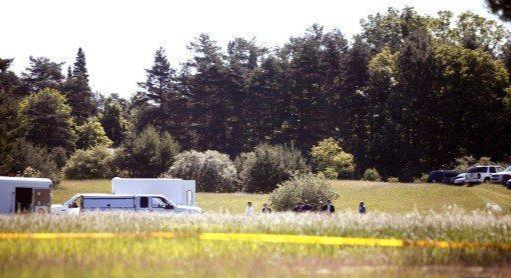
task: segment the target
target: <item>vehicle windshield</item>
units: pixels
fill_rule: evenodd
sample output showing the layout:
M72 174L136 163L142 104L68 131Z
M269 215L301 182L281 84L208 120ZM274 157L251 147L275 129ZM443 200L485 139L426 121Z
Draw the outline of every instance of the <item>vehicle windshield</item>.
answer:
M473 167L475 168L471 168L468 172L469 173L478 173L485 172L487 171L487 167Z
M80 194L76 194L67 201L64 203L62 204L66 205L70 205L71 204L80 197L82 196Z
M507 168L502 172L511 172L511 166Z

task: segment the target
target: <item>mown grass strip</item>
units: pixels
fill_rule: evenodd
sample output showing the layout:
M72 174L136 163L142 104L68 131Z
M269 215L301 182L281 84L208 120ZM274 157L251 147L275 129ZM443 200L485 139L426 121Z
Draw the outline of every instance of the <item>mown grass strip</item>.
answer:
M220 233L183 234L178 236L172 232L150 232L146 233L0 233L0 240L28 240L33 239L37 240L54 239L101 239L124 238L196 238L200 240L217 241L232 241L251 242L274 243L305 244L333 245L344 246L362 246L385 247L416 247L442 249L496 249L511 250L511 244L505 243L498 244L493 243L453 242L444 241L424 240L393 239L344 237L315 236L299 235L263 234Z

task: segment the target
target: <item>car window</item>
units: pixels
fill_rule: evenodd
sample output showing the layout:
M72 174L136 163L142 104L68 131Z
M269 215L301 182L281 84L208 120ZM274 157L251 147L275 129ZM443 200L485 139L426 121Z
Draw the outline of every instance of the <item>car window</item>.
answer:
M503 172L504 170L504 168L502 167L497 167L497 172Z
M152 208L165 208L166 202L164 202L162 198L158 197L152 197Z
M487 172L487 167L476 167L469 169L468 173L482 173Z
M149 204L149 200L148 199L150 198L146 197L140 197L140 207L143 208L148 208Z
M490 173L496 173L496 167L489 167L490 169Z
M509 167L504 170L506 172L511 172L511 166Z

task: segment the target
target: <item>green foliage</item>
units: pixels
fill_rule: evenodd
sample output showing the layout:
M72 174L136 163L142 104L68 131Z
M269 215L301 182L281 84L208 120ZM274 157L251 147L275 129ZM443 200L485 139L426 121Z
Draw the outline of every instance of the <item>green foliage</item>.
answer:
M115 176L114 151L103 146L100 145L86 150L77 150L69 159L62 171L67 179L93 179L112 178Z
M97 146L103 146L108 147L112 145L112 141L107 137L105 132L100 122L96 117L92 117L87 120L84 124L76 127L76 129L78 136L78 140L76 144L78 149L86 149L93 148Z
M102 126L108 138L112 141L114 146L119 146L124 138L124 134L127 132L129 124L125 118L123 114L123 109L121 105L119 100L111 97L108 97L105 102L103 112L101 115L100 120Z
M167 131L161 134L156 131L154 127L150 126L139 133L134 133L128 134L121 146L116 150L116 159L119 169L126 172L130 177L145 178L154 178L159 176L167 170L171 166L180 150L180 146Z
M272 209L273 208L277 211L283 211L290 210L299 202L311 204L314 207L318 208L321 202L326 202L326 200L334 200L339 196L332 189L328 180L312 174L306 174L301 176L296 176L289 180L282 183L271 193L269 198Z
M399 181L400 180L396 177L388 177L387 180L388 183L398 183Z
M304 157L302 156L301 152L293 147L279 146L274 146L263 144L258 146L251 152L242 154L238 159L242 165L238 167L241 170L240 175L243 187L243 191L251 193L265 193L273 191L279 183L289 179L295 174L297 174L309 172L309 168Z
M498 165L498 163L491 161L493 160L489 157L481 157L477 159L472 156L465 156L457 158L456 157L455 161L452 166L453 169L460 172L466 172L470 168L477 165Z
M49 151L46 148L35 146L23 139L18 139L9 145L8 150L7 160L3 161L4 167L4 171L9 175L19 175L28 174L39 175L39 177L49 178L53 181L54 185L59 185L61 178L59 164L62 163L62 153L56 149Z
M351 178L355 170L355 164L353 155L343 151L336 141L332 137L321 141L311 149L311 154L315 168L319 172L323 172L328 177L338 176L340 178Z
M175 162L166 174L166 176L187 179L196 180L197 190L203 192L232 192L237 190L237 175L236 168L231 160L227 155L214 151L209 150L205 152L189 151L184 152L178 155Z
M365 170L363 174L363 179L369 181L381 181L381 178L379 172L374 168L369 168Z
M65 148L68 153L75 149L76 136L74 130L74 122L71 116L71 109L66 103L65 97L57 91L52 89L44 89L44 90L26 97L20 102L18 112L19 124L18 133L28 141L39 146L51 149L59 147Z

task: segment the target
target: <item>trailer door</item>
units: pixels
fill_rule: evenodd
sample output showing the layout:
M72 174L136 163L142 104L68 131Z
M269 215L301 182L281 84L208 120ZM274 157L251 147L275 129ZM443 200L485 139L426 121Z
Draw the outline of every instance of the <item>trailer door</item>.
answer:
M51 193L50 189L40 188L35 188L33 191L33 195L34 201L33 199L34 211L37 212L42 212L49 213L49 212L51 205Z
M32 203L33 195L33 190L32 188L20 187L16 187L15 190L15 212L18 213L22 213L31 212L33 209Z

